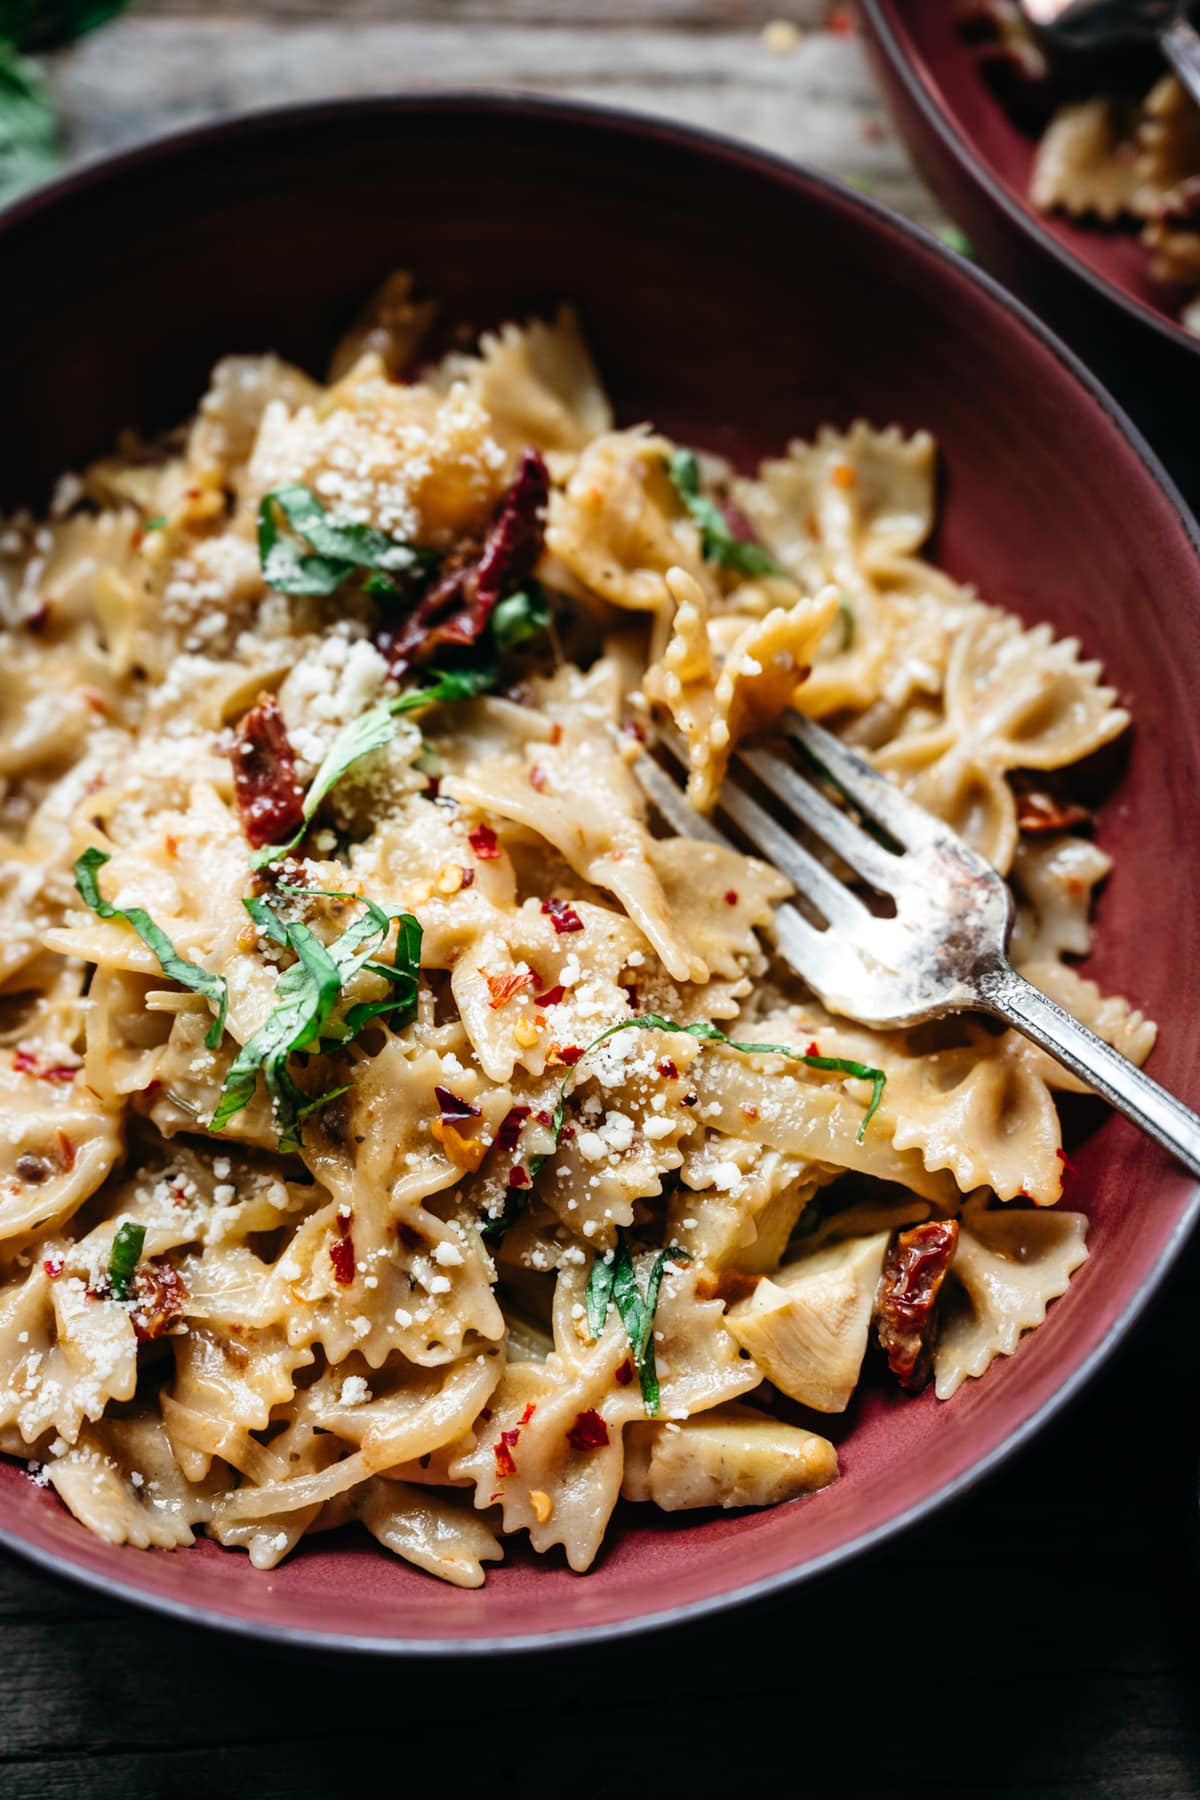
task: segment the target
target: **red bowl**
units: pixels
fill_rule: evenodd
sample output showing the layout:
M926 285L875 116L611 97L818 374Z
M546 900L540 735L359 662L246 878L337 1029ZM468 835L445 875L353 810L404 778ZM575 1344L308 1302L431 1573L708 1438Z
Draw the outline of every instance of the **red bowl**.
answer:
M1194 425L1200 401L1200 339L1185 330L1165 307L1165 294L1148 276L1145 253L1132 233L1094 228L1036 211L1027 199L1036 140L1017 125L980 75L976 51L962 39L952 0L860 0L860 14L869 57L897 126L931 188L951 216L961 225L984 262L1073 345L1110 386L1167 460L1194 505L1200 503L1200 461Z
M987 278L910 227L827 180L740 146L653 121L515 97L374 98L221 124L126 155L22 202L0 224L5 280L0 291L0 502L37 497L52 475L102 449L125 421L154 427L190 410L219 352L270 347L315 367L370 285L396 265L414 268L453 318L486 323L564 295L577 301L620 412L748 462L823 422L870 418L932 428L942 445L945 496L935 553L949 570L1031 621L1047 618L1102 658L1138 721L1126 774L1098 829L1118 863L1101 905L1096 975L1162 1021L1154 1072L1183 1097L1200 1102L1200 918L1195 907L1195 795L1200 789L1200 565L1195 527L1139 437L1073 356ZM0 1539L48 1567L167 1612L282 1641L397 1652L458 1652L584 1641L722 1607L845 1563L968 1489L1052 1417L1106 1357L1165 1274L1200 1206L1196 1185L1129 1126L1096 1113L1074 1159L1068 1202L1091 1213L1093 1253L1041 1330L949 1404L871 1391L841 1423L845 1474L829 1491L778 1509L736 1516L662 1517L627 1508L595 1570L584 1578L515 1548L481 1592L442 1587L356 1535L317 1538L268 1576L209 1542L183 1552L144 1552L100 1543L11 1463L0 1470Z

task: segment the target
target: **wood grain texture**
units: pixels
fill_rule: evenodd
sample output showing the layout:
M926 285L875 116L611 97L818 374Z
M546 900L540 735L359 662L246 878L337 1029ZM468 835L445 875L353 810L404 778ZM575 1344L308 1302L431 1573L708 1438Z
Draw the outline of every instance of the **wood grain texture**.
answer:
M157 133L232 111L322 96L399 89L508 87L564 95L658 113L749 139L852 180L925 225L941 218L887 124L855 39L814 28L783 56L767 49L757 24L721 25L719 19L760 16L761 8L656 4L637 8L646 22L635 31L600 4L589 27L529 22L522 4L482 8L467 0L459 4L385 7L380 0L360 0L367 17L351 24L311 18L287 0L274 0L275 20L258 7L173 16L161 0L155 10L135 13L52 58L53 81L63 110L71 160L96 156ZM682 12L703 13L710 29L685 31L670 22ZM823 9L810 3L795 11L818 18Z
M340 1661L268 1649L144 1615L0 1555L0 1794L7 1800L283 1800L348 1793L382 1775L388 1794L461 1779L498 1800L544 1792L586 1800L764 1791L860 1799L1185 1800L1200 1794L1200 1729L1192 1299L1200 1263L1195 1254L1145 1330L1072 1415L984 1490L867 1564L780 1601L630 1645L466 1667ZM736 134L870 184L879 197L925 224L939 216L886 126L854 39L823 30L824 0L339 0L336 7L311 0L144 0L121 22L51 59L72 159L92 157L150 134L236 109L385 87L514 86L654 110ZM766 49L760 27L783 13L807 32L787 56Z

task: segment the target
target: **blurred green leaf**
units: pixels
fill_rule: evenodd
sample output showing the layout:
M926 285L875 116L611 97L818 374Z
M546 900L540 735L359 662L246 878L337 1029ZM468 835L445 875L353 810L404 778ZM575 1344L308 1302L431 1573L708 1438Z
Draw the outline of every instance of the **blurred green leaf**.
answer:
M38 68L20 56L9 43L0 42L0 203L56 173L58 165L57 126L50 94Z

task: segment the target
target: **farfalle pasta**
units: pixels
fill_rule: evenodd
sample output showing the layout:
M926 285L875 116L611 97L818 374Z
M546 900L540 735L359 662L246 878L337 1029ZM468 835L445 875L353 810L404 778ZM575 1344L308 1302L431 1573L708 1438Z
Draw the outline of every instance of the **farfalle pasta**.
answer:
M839 1454L821 1428L867 1378L950 1396L1039 1323L1085 1254L1085 1214L1059 1209L1064 1161L1055 1092L1073 1081L1020 1037L970 1019L876 1034L826 1012L776 955L773 931L789 883L755 857L672 831L647 803L634 767L663 723L679 732L698 809L714 804L730 754L794 705L824 719L982 850L1014 884L1017 965L1136 1061L1149 1054L1154 1027L1071 966L1090 947L1090 897L1109 867L1053 773L1108 743L1128 722L1082 647L1007 616L924 560L934 516L935 446L925 433L829 427L745 475L640 423L619 428L571 311L420 361L435 309L398 274L337 346L327 385L269 355L222 360L189 426L64 478L45 522L18 513L0 535L6 681L0 699L0 1113L0 1445L100 1537L141 1547L184 1547L199 1530L270 1570L309 1533L356 1524L423 1572L475 1587L515 1533L582 1572L599 1554L617 1502L669 1510L787 1503L836 1480Z

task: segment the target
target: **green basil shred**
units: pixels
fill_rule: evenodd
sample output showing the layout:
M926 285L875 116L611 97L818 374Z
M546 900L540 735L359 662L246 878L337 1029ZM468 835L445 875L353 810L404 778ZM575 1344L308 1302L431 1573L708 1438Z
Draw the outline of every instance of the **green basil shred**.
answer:
M332 897L360 899L365 911L328 947L304 923L282 920L265 899L244 899L247 912L272 940L291 949L297 958L277 979L275 1005L259 1029L244 1043L231 1065L209 1128L217 1132L253 1098L261 1071L272 1102L281 1151L290 1152L300 1148L302 1120L348 1089L346 1084L311 1099L299 1088L287 1065L291 1055L346 1046L371 1019L390 1013L397 1025L412 1017L416 1007L421 936L420 924L410 913L391 914L364 897L338 894ZM353 1005L340 1023L331 1017L343 987L363 968L386 979L393 991L387 1000ZM377 960L394 923L398 927L395 953L390 961ZM324 890L289 889L293 893L319 893Z
M687 511L700 528L702 553L705 558L751 576L786 573L762 545L737 537L715 501L701 492L699 464L694 452L677 448L666 461L668 473Z
M666 1262L686 1263L693 1259L681 1246L671 1245L659 1251L651 1267L644 1295L640 1288L624 1230L618 1230L616 1249L610 1260L597 1256L590 1273L586 1293L589 1335L595 1340L603 1330L610 1303L615 1303L627 1336L638 1376L647 1417L657 1417L661 1402L654 1347L654 1325Z
M143 1249L146 1232L146 1225L125 1219L119 1226L112 1242L108 1272L109 1287L113 1297L119 1300L126 1300Z
M213 974L179 955L165 932L139 907L124 909L112 905L100 895L97 877L99 870L110 861L110 854L92 846L78 858L74 866L74 884L85 905L103 920L121 919L130 925L155 956L165 976L202 995L217 1007L217 1015L205 1036L207 1048L216 1049L222 1038L228 1005L228 988L224 977Z
M372 593L388 595L399 592L389 575L429 566L437 557L362 523L331 521L320 498L303 484L289 484L270 490L261 498L258 516L258 546L261 571L270 588L287 595L328 596L358 569L372 571L367 584ZM290 530L285 534L279 526L280 514Z

